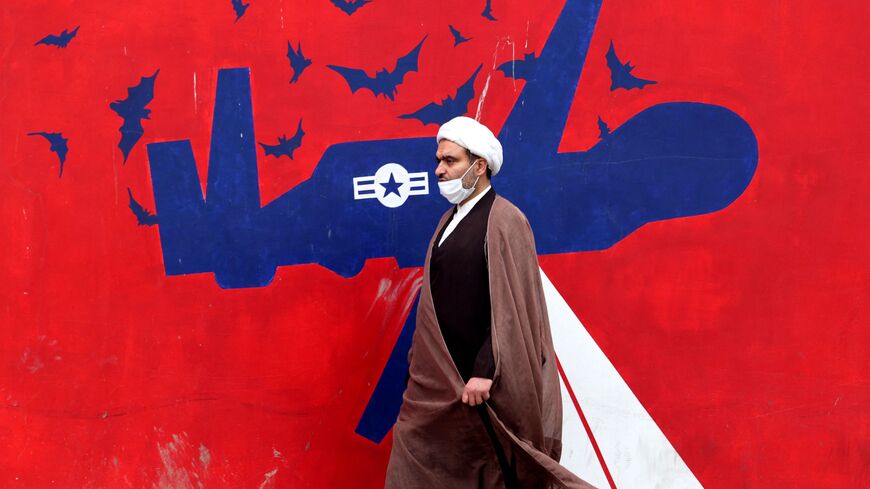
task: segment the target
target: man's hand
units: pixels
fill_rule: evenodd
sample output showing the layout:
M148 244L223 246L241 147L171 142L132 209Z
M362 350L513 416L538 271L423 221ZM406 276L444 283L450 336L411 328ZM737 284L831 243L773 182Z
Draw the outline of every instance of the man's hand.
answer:
M465 386L462 396L462 402L471 406L476 406L481 404L490 398L489 392L493 382L491 379L472 377Z

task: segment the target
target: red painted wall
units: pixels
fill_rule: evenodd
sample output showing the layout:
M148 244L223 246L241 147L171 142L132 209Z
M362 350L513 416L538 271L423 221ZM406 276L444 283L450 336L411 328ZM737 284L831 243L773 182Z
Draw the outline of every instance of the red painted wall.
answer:
M434 135L434 127L395 118L454 90L482 62L478 93L491 73L480 120L500 128L523 83L503 77L493 66L543 46L563 2L492 2L496 23L479 17L483 2L399 2L375 0L350 17L328 2L251 0L248 12L238 20L227 2L23 2L0 6L0 214L4 230L0 249L0 486L15 487L381 487L391 439L377 445L353 432L401 328L420 269L400 269L392 258L370 260L360 274L347 280L318 265L281 267L270 287L221 290L210 274L166 277L157 229L137 225L127 201L127 187L146 208L154 209L145 143L190 138L204 177L218 68L250 67L257 132L275 136L304 117L307 136L293 160L258 157L263 204L308 178L326 147L345 141ZM543 269L705 488L860 487L870 479L870 370L868 316L868 172L866 79L867 9L861 2L717 2L612 0L603 4L562 143L562 151L580 151L596 143L598 114L614 128L644 108L666 101L689 100L726 106L748 121L758 139L759 163L751 185L735 203L714 214L650 223L605 251L541 256ZM418 41L428 33L418 73L409 74L394 103L349 89L325 64L338 60L350 66L386 66ZM108 105L159 68L151 117L125 165L117 145L121 120ZM658 83L640 90L611 90L604 54L615 39L622 57ZM291 86L286 41L301 42L315 64ZM63 131L70 150L60 179L57 158L32 131ZM82 25L67 49L33 44L45 34ZM447 23L475 38L454 50Z

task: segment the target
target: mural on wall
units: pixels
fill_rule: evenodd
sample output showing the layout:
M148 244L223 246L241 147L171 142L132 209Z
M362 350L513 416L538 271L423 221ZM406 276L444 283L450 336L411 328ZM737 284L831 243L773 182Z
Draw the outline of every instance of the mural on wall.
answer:
M800 100L775 78L754 71L786 42L750 47L751 25L778 8L797 18L812 17L806 6L755 5L754 10L723 17L722 6L586 0L400 5L386 1L233 1L219 7L155 5L146 13L124 6L111 15L54 5L58 25L47 25L32 6L4 7L5 43L3 92L21 95L2 98L5 169L3 214L13 232L6 243L3 327L10 335L2 368L0 433L8 442L0 455L1 480L36 488L55 483L96 487L380 487L403 388L426 243L446 205L433 182L434 134L439 124L459 114L477 117L492 127L505 147L505 166L492 184L526 213L535 233L562 381L565 415L563 464L599 487L767 487L773 485L846 487L861 474L860 435L870 428L855 422L862 357L839 354L824 388L800 373L828 357L824 348L806 356L815 309L797 319L782 316L778 308L809 307L802 281L784 283L808 238L781 241L793 230L784 212L760 221L758 203L775 194L810 203L818 170L799 171L797 195L784 182L785 170L780 130L794 121L772 118L771 93ZM789 423L780 414L821 410L828 414L791 441L796 444L824 431L822 448L859 447L805 473L790 468L797 452L769 453ZM829 291L858 290L867 274L847 264L819 259L801 262L843 285ZM60 73L70 81L54 89L39 73ZM828 429L825 420L857 426L851 435ZM865 301L852 298L840 313L853 318ZM773 341L763 332L791 331L791 343ZM45 170L59 163L59 177L49 182ZM784 77L791 65L781 58L775 72ZM802 397L810 385L818 397Z

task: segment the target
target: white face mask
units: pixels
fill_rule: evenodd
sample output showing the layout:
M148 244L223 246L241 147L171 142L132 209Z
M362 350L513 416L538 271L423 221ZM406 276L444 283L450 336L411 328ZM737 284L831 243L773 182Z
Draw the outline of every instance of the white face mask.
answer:
M439 181L438 184L441 195L453 204L458 204L463 201L474 192L479 176L472 185L471 188L465 188L462 182L464 178L472 168L475 168L475 163L479 160L475 160L462 176L455 179L444 181Z

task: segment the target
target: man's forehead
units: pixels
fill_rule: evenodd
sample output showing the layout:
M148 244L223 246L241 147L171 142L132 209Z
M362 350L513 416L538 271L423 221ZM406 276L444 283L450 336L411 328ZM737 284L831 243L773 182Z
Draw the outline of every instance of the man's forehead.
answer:
M441 158L449 156L458 157L465 154L465 148L451 141L446 139L442 139L439 143L436 152L436 156Z

